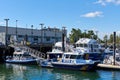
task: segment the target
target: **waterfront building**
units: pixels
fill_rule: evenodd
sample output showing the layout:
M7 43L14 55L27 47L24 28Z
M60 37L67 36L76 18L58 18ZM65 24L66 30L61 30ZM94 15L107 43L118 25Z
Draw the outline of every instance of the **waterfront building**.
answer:
M41 29L33 29L33 27L31 28L20 28L12 27L8 27L7 34L7 40L6 39L6 27L4 26L0 26L0 42L2 42L4 44L7 42L7 44L16 43L16 42L22 44L53 44L58 41L61 41L62 39L62 33L63 33L62 29L54 28L49 28L51 27L45 28L45 27ZM66 31L65 34L68 32L65 30Z

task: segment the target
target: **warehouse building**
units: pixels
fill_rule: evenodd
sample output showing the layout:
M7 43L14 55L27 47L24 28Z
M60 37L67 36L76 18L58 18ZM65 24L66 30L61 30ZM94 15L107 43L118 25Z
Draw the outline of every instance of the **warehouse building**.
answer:
M6 30L6 26L0 26L0 43L1 41L4 45L5 44L7 40L7 44L12 44L10 43L15 44L15 43L20 44L53 44L58 41L61 41L62 39L62 35L63 31L62 29L54 28L49 28L51 27L45 28L45 27L41 29L33 29L33 25L30 30L30 28L25 28L11 27L7 27L7 30ZM67 33L66 29L65 31L65 35ZM6 36L6 31L7 33L7 34Z

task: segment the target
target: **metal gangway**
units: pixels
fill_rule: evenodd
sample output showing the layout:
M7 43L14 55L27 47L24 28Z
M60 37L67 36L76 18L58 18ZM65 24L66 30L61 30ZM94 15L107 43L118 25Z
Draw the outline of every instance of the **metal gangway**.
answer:
M22 49L30 53L28 54L32 56L34 57L35 57L35 58L40 60L41 59L45 59L45 53L43 53L39 51L26 46L22 47Z
M21 48L23 50L29 53L29 55L30 55L34 57L39 60L44 59L45 59L46 54L37 50L31 48L27 46L22 45L16 46L18 45L9 45L14 48L17 47Z

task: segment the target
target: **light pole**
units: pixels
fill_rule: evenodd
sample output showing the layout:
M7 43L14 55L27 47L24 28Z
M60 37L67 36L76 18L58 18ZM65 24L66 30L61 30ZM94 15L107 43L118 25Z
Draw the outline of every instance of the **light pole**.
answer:
M55 44L57 40L56 33L56 27L54 28L55 34Z
M96 32L97 39L98 41L98 31L94 31Z
M33 40L33 25L31 25L31 43Z
M43 38L42 40L43 37L43 25L45 24L41 23L40 26L41 24L41 45L42 43Z
M85 31L84 35L84 38L86 38L86 31L88 30L83 30Z
M6 22L6 27L5 34L6 32L5 37L5 45L8 46L7 42L8 44L7 40L8 42L8 20L10 19L4 19Z
M43 40L42 42L43 38L42 40L43 36L43 25L45 24L41 23L40 26L41 24L41 44L40 51L42 51L42 46Z
M16 42L18 37L17 36L18 31L17 30L17 24L18 20L16 20Z

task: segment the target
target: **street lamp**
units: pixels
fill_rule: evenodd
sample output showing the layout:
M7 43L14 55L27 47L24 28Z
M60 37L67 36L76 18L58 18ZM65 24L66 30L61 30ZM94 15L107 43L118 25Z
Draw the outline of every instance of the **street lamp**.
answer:
M6 32L5 37L5 45L8 46L7 42L8 44L7 40L8 42L8 20L10 19L4 19L6 22L6 27L5 34Z
M84 35L84 38L86 38L86 31L88 30L83 30L85 31Z
M57 40L56 33L56 27L54 28L55 34L55 44Z
M31 43L33 40L33 25L31 25Z
M98 31L94 31L96 32L97 39L98 41Z
M43 38L42 40L43 37L43 25L45 24L41 23L40 26L41 24L41 45L42 43Z
M17 32L18 34L17 28L17 24L18 20L16 20L16 41L17 39Z
M41 44L40 51L42 51L42 43L43 31L42 33L43 29L42 31L43 27L44 24L43 23L39 24L41 25Z

